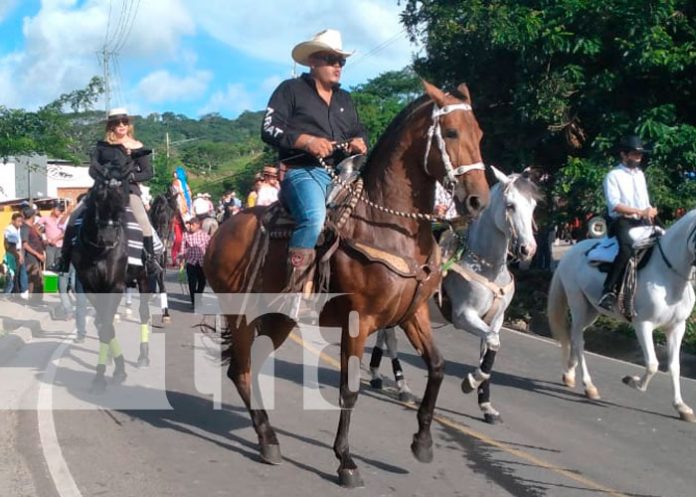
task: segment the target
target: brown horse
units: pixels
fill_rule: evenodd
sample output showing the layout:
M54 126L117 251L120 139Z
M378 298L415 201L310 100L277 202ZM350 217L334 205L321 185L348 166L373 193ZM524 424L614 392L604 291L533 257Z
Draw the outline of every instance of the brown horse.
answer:
M403 328L414 347L424 358L429 374L427 385L418 414L419 428L410 447L418 461L430 462L433 456L430 427L443 373L443 359L432 339L428 302L440 283L439 254L427 216L412 217L396 215L394 211L405 213L430 213L433 208L436 179L453 190L458 213L469 218L477 215L487 205L489 192L479 148L482 133L471 109L469 92L465 85L459 85L456 98L424 81L426 94L411 104L396 117L374 148L363 171L364 195L372 203L360 201L349 220L340 231L341 242L331 261L330 292L344 294L332 299L321 309L319 324L341 329L340 420L333 450L340 463L338 470L339 484L350 487L363 485L349 448L348 436L351 413L358 396L359 368L355 368L356 357L361 359L366 338L375 330L397 324ZM259 440L261 457L266 463L281 463L278 441L265 410L251 407L251 349L256 333L271 339L276 349L283 343L295 325L294 320L276 313L265 315L248 323L231 315L226 315L227 329L222 332L230 347L224 352L229 360L228 377L234 382L249 411ZM207 250L204 268L211 288L219 294L238 293L248 287L248 268L254 261L252 248L265 208L252 208L237 215L221 225ZM267 256L260 272L262 287L254 290L269 293L281 291L286 281L287 240L271 240ZM367 255L357 250L354 242L369 248ZM359 313L359 326L349 316L352 310Z

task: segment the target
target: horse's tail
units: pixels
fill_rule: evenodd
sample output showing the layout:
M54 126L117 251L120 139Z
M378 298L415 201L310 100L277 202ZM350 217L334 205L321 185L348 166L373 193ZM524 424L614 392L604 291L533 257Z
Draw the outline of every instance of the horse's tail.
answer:
M550 286L547 303L547 313L549 325L554 338L560 342L564 357L568 357L570 340L570 327L568 319L568 303L565 289L561 280L560 271L556 270L553 275Z

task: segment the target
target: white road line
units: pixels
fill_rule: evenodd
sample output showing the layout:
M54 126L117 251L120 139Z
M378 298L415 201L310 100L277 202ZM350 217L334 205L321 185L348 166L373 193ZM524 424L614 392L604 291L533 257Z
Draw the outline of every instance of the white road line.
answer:
M62 356L72 341L72 337L61 342L52 355L44 373L38 395L37 406L38 428L43 454L57 492L60 497L82 497L82 496L63 456L57 436L53 414L53 381Z
M502 329L520 336L528 338L559 347L559 344L553 339L529 333L516 330L503 326ZM584 351L586 355L597 357L610 361L643 369L645 367L635 363L588 351ZM691 377L680 376L681 381L696 382L696 379L690 378ZM658 371L657 374L669 375L669 372L663 371Z

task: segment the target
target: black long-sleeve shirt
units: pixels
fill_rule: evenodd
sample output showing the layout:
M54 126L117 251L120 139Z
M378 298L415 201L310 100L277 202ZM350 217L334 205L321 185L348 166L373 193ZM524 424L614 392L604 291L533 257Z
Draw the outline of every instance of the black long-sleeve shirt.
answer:
M279 85L270 98L262 126L261 134L263 141L277 148L279 152L279 159L289 165L318 165L317 159L302 150L292 148L300 134L307 134L338 142L347 141L358 136L368 143L367 135L365 129L359 120L354 104L349 93L335 85L329 106L317 92L315 80L305 72L301 77L284 81ZM325 161L330 164L339 162L344 156L343 152L337 151Z
M143 148L132 150L130 156L126 151L125 146L118 144L111 144L105 141L99 141L91 157L91 161L89 171L90 176L95 179L104 177L108 168L118 165L121 169L125 171L127 166L132 170L132 175L129 179L129 193L140 195L140 190L137 183L151 179L154 175L150 159L152 150Z

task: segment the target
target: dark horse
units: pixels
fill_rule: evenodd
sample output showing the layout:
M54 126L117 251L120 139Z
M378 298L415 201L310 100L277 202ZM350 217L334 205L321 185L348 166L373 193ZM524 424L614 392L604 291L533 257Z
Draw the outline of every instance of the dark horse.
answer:
M146 272L143 266L128 266L125 218L127 202L127 172L111 170L107 177L97 179L85 200L82 221L72 253L72 261L76 269L77 276L82 283L86 294L96 312L95 322L99 339L99 356L96 375L92 383L91 392L103 393L107 386L105 376L107 356L111 354L114 360L115 368L113 378L114 383L124 382L126 377L124 360L119 343L115 335L114 318L128 281L136 281L141 294L145 294L148 288ZM150 316L147 298L140 297L141 340L138 366L149 366L149 322Z
M418 412L418 431L413 438L411 449L418 461L431 462L433 455L430 427L443 373L443 359L432 338L428 301L440 283L439 251L432 234L430 219L426 216L400 216L393 213L429 213L433 210L436 180L453 190L457 209L461 216L474 217L487 205L489 192L479 146L482 133L472 112L468 88L460 84L455 98L424 81L426 94L411 104L397 116L372 151L363 170L364 195L371 203L360 201L339 234L341 242L331 261L330 292L344 294L331 300L321 309L319 325L341 329L340 418L333 451L340 462L338 469L339 483L350 488L364 484L350 452L348 436L351 414L358 397L359 371L355 366L362 356L366 338L372 332L388 325L400 324L414 347L424 359L429 373L426 390ZM276 349L283 343L296 323L288 317L275 313L250 321L226 314L227 327L222 333L230 345L224 352L229 360L228 376L235 384L248 409L259 440L261 459L275 465L282 460L277 438L265 410L251 407L251 348L256 335L269 337ZM265 208L254 208L242 212L221 225L206 253L205 272L212 289L219 294L243 292L248 286L249 265L253 263L252 247ZM260 276L262 287L254 290L268 293L281 291L287 279L286 260L287 240L271 240ZM356 249L357 243L370 248L371 257Z
M164 280L169 242L173 232L173 228L172 223L177 222L176 217L178 213L175 194L170 186L165 194L160 194L156 196L152 203L149 213L149 217L152 225L164 245L164 249L160 257L159 263L162 269L154 279L154 284L151 290L160 295L160 305L162 313L162 323L169 323L171 320L168 308L168 302Z

